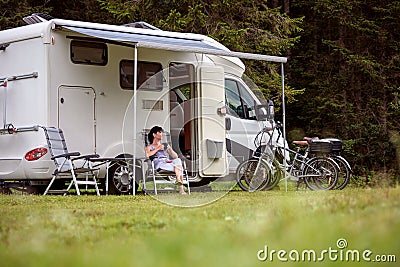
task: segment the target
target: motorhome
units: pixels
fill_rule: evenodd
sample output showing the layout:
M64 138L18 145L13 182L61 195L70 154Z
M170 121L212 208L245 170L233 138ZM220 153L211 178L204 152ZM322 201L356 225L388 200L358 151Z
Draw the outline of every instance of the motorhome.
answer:
M3 120L0 131L0 181L23 181L40 190L50 181L55 165L46 149L47 145L42 127L57 127L63 130L69 150L84 153L96 153L105 158L133 158L140 168L140 158L144 157L143 134L156 124L170 132L173 148L186 158L192 185L200 185L235 172L238 164L252 155L254 135L269 122L259 118L257 108L263 104L250 89L242 78L245 68L240 58L274 61L283 65L287 58L246 53L233 52L211 38L198 34L163 31L143 22L126 25L111 25L49 18L36 14L25 18L29 25L0 31L0 116ZM130 192L133 180L140 181L141 171L125 173L110 167L108 171L109 183L109 192L118 194ZM105 181L106 171L103 167L100 173L100 181Z

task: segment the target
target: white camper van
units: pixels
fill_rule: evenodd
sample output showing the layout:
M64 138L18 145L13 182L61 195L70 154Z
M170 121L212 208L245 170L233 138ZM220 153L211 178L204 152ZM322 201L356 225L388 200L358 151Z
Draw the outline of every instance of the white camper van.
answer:
M262 104L242 79L245 67L240 58L244 58L285 63L287 58L233 52L214 40L202 35L162 31L145 23L119 26L57 19L48 20L39 15L32 15L26 19L31 25L0 31L0 110L0 182L23 181L34 187L43 188L52 176L54 164L46 150L47 143L42 127L57 127L63 130L69 150L89 154L97 153L102 157L126 157L138 159L144 156L142 133L157 124L170 132L174 149L186 157L192 185L205 184L219 177L223 177L235 172L238 164L252 155L254 135L267 123L256 116L257 106ZM109 172L110 180L109 193L129 193L133 179L139 181L141 172L137 170L135 178L131 177L129 182L122 181L122 174L110 168ZM106 172L102 168L100 178L104 178Z

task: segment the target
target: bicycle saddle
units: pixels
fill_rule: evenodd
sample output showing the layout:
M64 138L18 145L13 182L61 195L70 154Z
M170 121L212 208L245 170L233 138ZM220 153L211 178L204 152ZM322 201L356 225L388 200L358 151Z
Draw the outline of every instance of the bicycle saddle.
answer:
M296 145L303 146L307 146L309 145L309 141L310 142L313 140L319 140L319 138L317 137L303 137L303 140L299 141L293 141L292 143Z
M296 145L303 146L308 146L308 141L293 141L292 143Z

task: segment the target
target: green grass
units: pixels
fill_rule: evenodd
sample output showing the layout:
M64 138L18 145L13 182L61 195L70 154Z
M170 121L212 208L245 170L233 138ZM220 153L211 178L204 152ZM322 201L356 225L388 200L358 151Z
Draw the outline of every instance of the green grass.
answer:
M317 192L305 191L274 191L250 193L234 191L207 205L194 208L180 208L164 204L149 196L68 196L0 195L0 266L14 267L49 266L65 267L92 266L100 267L133 266L232 266L398 266L398 263L374 263L330 261L327 255L324 262L281 262L276 258L262 262L257 259L257 252L266 246L270 249L286 251L312 249L318 253L325 249L337 249L336 240L344 237L348 243L347 249L362 251L368 249L375 254L395 255L400 262L400 188L387 189L346 189L342 191ZM191 194L185 198L201 201L212 197L213 192Z

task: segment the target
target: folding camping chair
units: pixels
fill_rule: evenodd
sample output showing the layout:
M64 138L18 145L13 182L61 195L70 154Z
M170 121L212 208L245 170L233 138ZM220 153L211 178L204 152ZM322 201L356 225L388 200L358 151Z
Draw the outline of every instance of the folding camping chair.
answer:
M176 185L176 176L175 172L160 169L156 170L153 161L155 157L151 157L144 160L147 164L147 169L144 173L143 180L143 188L145 192L147 192L146 185L146 181L153 181L154 191L156 195L158 194L157 185L163 184L166 185ZM190 188L188 175L184 159L182 159L182 167L183 183L187 188L188 195L190 193ZM145 148L150 144L148 138L148 131L142 131L142 135L144 142ZM169 145L171 143L171 137L169 132L164 131L164 137ZM176 189L171 189L174 190Z
M93 168L90 159L97 158L100 156L96 154L92 155L85 155L81 156L79 152L68 152L66 143L62 129L51 127L48 128L42 127L44 130L49 150L51 154L51 158L54 162L56 167L51 180L44 193L44 195L50 193L66 195L74 184L77 195L80 195L80 191L78 185L94 185L97 195L100 195L96 179L95 173L98 169ZM66 190L50 190L56 179L71 178L72 176L72 179Z

